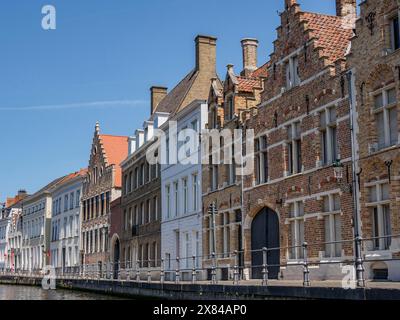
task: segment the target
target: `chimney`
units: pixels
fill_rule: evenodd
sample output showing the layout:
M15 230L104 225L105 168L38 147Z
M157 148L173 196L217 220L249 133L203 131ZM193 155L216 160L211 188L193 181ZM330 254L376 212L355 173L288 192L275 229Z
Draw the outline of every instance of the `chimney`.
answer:
M151 115L153 115L155 113L158 106L161 101L166 97L168 88L164 87L154 86L150 88L151 94Z
M259 43L257 39L247 38L241 41L243 56L243 70L242 74L245 76L248 76L257 69L257 53L258 43Z
M195 40L196 46L196 70L202 72L206 72L212 75L212 76L216 74L216 44L217 38L209 36L198 35Z
M22 189L18 191L18 196L21 197L25 197L27 195L27 191L23 189Z
M128 138L128 155L132 155L136 150L136 136L132 136Z
M344 18L344 27L347 28L354 29L357 16L357 7L356 0L336 0L336 10L337 16Z
M287 10L291 8L292 6L297 4L297 0L285 0L285 10Z

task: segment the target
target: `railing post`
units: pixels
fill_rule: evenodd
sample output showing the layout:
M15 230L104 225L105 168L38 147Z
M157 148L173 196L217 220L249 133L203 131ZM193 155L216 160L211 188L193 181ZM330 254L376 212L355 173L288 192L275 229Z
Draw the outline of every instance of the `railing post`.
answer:
M193 256L192 259L192 265L193 263L192 272L192 284L195 284L197 280L196 262L196 256Z
M359 236L357 236L355 242L356 240L356 249L355 247L356 253L356 271L357 285L362 288L365 287L365 281L364 274L365 270L363 265L362 250L362 238Z
M234 265L234 269L233 284L235 285L239 285L239 255L237 250L235 250L234 253L235 264Z
M180 259L178 256L176 259L176 265L175 278L175 282L177 285L180 281Z
M308 244L309 243L305 242L303 244L303 254L304 258L303 269L303 286L308 287L312 284L310 284L309 273L310 273L308 265Z
M212 256L212 265L211 278L211 282L212 284L216 284L217 283L216 274L216 255L213 251Z
M264 247L263 250L263 268L262 272L263 276L262 284L263 286L267 286L268 284L268 258L267 253L268 255L268 249Z
M140 282L140 261L137 261L136 266L136 281L139 282Z
M165 272L164 259L161 259L161 264L160 279L160 283L163 284L165 280Z

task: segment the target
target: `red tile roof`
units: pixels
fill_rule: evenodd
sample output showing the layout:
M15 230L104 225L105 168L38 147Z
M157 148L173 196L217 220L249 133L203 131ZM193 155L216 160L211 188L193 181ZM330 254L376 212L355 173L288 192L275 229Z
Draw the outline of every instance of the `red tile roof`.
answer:
M307 23L306 29L310 30L311 34L311 38L315 38L316 42L316 47L321 47L324 56L332 63L345 56L346 51L349 45L350 40L353 35L352 29L344 27L346 26L344 18L336 16L332 16L307 12L303 12L302 17Z
M252 93L254 89L258 88L262 88L261 80L260 79L252 78L238 77L240 76L237 77L238 82L237 86L239 91L244 92Z
M116 170L115 173L115 183L114 181L116 187L122 187L122 171L120 165L121 162L127 158L128 154L128 136L121 136L105 135L101 134L99 137L100 141L103 146L108 166L109 165L115 165Z
M267 62L256 70L251 74L251 77L256 78L263 77L267 77L268 75L268 69L270 65L270 62Z

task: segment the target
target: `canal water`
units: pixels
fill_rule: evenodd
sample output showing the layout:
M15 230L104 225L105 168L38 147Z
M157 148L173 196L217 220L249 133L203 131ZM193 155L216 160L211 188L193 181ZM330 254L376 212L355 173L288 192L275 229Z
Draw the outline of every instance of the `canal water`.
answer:
M98 294L84 292L65 290L61 289L53 290L44 290L40 287L23 286L11 285L4 285L0 284L0 301L5 300L120 300L121 298L110 296Z

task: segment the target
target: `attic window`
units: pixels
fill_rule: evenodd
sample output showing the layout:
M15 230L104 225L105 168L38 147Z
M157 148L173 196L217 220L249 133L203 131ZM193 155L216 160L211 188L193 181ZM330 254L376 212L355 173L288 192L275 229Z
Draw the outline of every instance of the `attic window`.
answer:
M299 69L299 64L298 57L296 56L291 58L290 58L286 65L286 89L290 89L300 84Z

